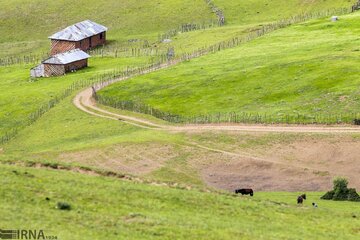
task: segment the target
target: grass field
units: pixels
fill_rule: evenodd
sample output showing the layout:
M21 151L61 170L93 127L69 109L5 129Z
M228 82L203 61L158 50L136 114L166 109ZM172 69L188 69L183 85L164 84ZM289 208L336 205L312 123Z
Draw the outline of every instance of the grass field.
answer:
M332 177L342 175L348 177L351 186L359 187L359 135L205 132L170 132L145 129L124 123L89 115L75 108L72 102L76 89L31 125L27 125L29 115L73 84L107 73L144 65L157 60L152 56L122 57L105 57L93 56L89 61L89 68L61 77L40 79L29 81L29 70L33 65L22 64L0 67L0 136L17 127L19 133L0 147L0 229L44 229L46 235L56 235L61 239L287 239L357 239L360 233L360 207L357 203L324 201L320 200L321 192L308 192L308 199L303 206L297 206L295 201L300 189L326 190ZM256 112L279 115L294 114L353 113L359 110L359 27L360 13L340 17L340 22L332 23L327 19L315 20L280 30L239 47L189 61L169 69L132 79L105 89L100 94L118 99L142 102L164 111L187 116L234 111ZM202 23L216 20L216 16L203 0L116 1L82 0L74 1L16 0L10 1L0 0L0 57L23 56L47 52L49 47L47 36L75 22L90 19L109 27L108 38L108 49L140 47L148 40L150 48L165 52L173 46L176 54L192 51L222 41L245 35L267 23L304 13L352 6L352 0L282 0L278 1L258 0L240 1L214 0L215 4L225 11L226 26L177 34L171 38L171 43L158 43L158 35L185 23ZM217 192L213 188L232 191L241 185L252 186L256 192L253 198L232 195L228 192ZM119 110L114 110L126 115L137 116L164 124L168 124L151 116ZM56 202L68 202L72 208L69 212L56 209ZM126 175L135 181L102 176L101 175ZM286 192L257 192L261 189L290 191ZM317 202L319 209L312 208L310 202Z
M187 116L233 112L257 113L277 116L288 115L322 115L359 113L359 79L357 74L359 70L358 59L360 55L358 37L359 33L360 13L356 13L342 17L339 22L332 23L327 19L315 20L280 30L236 48L190 61L169 69L136 78L113 85L101 91L100 95L114 98L120 100L130 100L143 103L165 112Z
M89 78L95 74L105 71L111 71L121 69L126 66L141 65L149 61L151 57L123 58L96 58L90 59L90 68L68 76L38 81L34 83L28 81L29 69L34 65L16 65L0 68L0 72L2 80L0 84L3 93L0 97L0 119L2 123L0 127L0 136L14 128L20 128L24 126L24 122L29 114L58 94L75 82ZM89 2L84 11L90 19L95 8L102 13L92 19L109 26L110 30L108 35L110 45L114 44L114 41L120 41L138 34L146 36L156 36L160 32L175 27L184 22L199 22L214 18L205 2L199 1L175 1L159 2L156 8L163 17L153 19L150 13L143 13L152 3L148 1L140 3L129 1L125 3L114 3L110 1L101 4L96 1ZM30 50L35 53L38 48L48 47L48 41L45 37L53 32L73 22L80 21L80 16L76 14L76 9L65 1L48 3L40 0L29 2L14 1L2 3L1 31L5 33L0 36L0 52L5 56L29 54ZM170 44L160 44L157 48L165 50L170 47L175 47L176 54L187 52L227 39L246 34L258 24L280 19L289 15L280 15L270 19L257 18L258 13L251 12L251 20L224 27L191 32L177 35ZM313 2L305 7L292 0L284 14L297 13L313 10L317 10L324 4L317 1ZM330 1L325 5L330 8L344 7L345 3ZM229 3L218 1L219 7L232 8ZM236 2L236 7L250 8L250 6L240 2ZM202 113L198 107L192 110L187 114ZM114 11L108 14L109 8L108 3L120 12ZM185 12L173 14L174 9L183 8ZM143 22L134 21L138 15L143 16ZM26 31L30 26L36 27L36 31ZM229 18L235 18L236 14L230 11ZM38 12L49 12L48 16L42 16ZM261 15L273 16L272 12L265 12ZM31 9L31 13L24 14L26 8ZM169 98L169 106L173 106L173 100ZM181 109L175 109L175 113L183 113ZM11 29L6 27L11 24L15 25ZM57 19L67 19L60 23ZM79 0L76 4L84 6ZM122 18L114 17L121 14ZM300 6L294 11L294 6ZM57 12L53 9L63 9ZM171 14L171 21L167 21L169 17ZM164 107L165 111L170 109ZM127 93L132 94L132 90ZM153 21L157 21L156 25ZM158 106L156 102L154 106Z
M254 198L244 197L236 197L224 194L200 192L196 190L186 190L164 187L160 187L125 181L112 178L92 176L69 172L0 165L1 180L0 201L1 226L5 229L43 229L46 235L56 235L61 239L111 239L115 238L130 239L186 239L190 238L203 239L313 239L357 239L360 230L358 220L360 213L359 204L348 202L319 201L320 193L308 193L308 199L303 206L296 206L295 200L298 193L255 193ZM72 208L69 212L55 209L57 202L68 202ZM311 206L311 201L318 202L319 208L314 210Z
M328 9L349 8L353 3L346 0L329 0L325 2L320 0L306 2L297 0L272 2L267 0L235 1L214 1L219 8L224 9L227 22L227 26L222 29L216 28L216 34L212 31L201 31L197 34L184 33L179 37L174 38L171 44L162 44L156 43L158 35L187 23L206 23L217 20L215 15L206 4L204 0L186 1L173 0L169 1L158 0L156 4L148 0L140 2L133 0L119 2L114 0L106 1L87 1L81 0L74 3L68 0L50 2L42 0L30 1L19 0L13 1L2 1L0 3L2 7L0 11L0 31L4 34L0 35L0 58L12 56L19 57L33 54L48 53L49 43L47 37L53 33L71 24L87 19L93 20L109 27L109 31L107 35L111 48L141 46L147 41L154 47L164 51L168 47L174 47L178 53L195 46L198 48L211 44L214 38L224 40L232 37L235 31L233 27L248 28L253 28L259 25L307 12L324 11ZM30 28L35 30L28 32Z
M67 0L55 1L50 2L45 0L26 1L22 0L9 1L1 0L0 21L0 30L2 34L0 38L0 48L1 56L14 55L26 55L23 53L36 52L47 52L49 45L48 36L57 31L67 26L84 20L89 19L109 27L108 41L126 42L131 39L150 40L157 39L157 35L162 32L175 27L183 23L192 22L201 22L215 19L215 15L211 13L204 1L178 0L172 0L168 1L160 0L155 3L149 0L141 1L131 0L119 2L115 0L105 1L90 0L90 1L81 0L75 2Z
M150 58L142 57L136 58L91 58L89 61L89 67L78 72L59 77L38 79L37 81L30 81L29 73L30 65L16 65L5 67L0 67L0 73L1 77L0 86L2 93L0 96L0 119L1 123L0 130L0 136L6 132L16 127L20 128L23 127L28 116L42 105L59 95L66 89L74 83L93 78L93 77L107 72L118 71L123 71L128 67L134 67L149 64Z
M225 13L227 24L232 25L247 24L251 24L263 22L271 22L280 19L288 18L295 15L310 12L317 12L328 9L348 8L357 1L349 0L317 0L313 1L299 0L279 0L275 1L261 0L250 0L246 1L238 0L234 0L230 1L226 0L214 0L215 4L221 8Z

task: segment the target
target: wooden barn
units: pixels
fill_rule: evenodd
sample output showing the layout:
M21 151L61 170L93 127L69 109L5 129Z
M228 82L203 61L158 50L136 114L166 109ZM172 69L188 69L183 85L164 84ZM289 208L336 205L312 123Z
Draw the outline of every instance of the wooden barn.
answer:
M100 45L104 45L106 41L106 34L107 28L101 25L96 23L89 20L85 20L68 27L56 33L49 37L51 40L51 55L53 55L75 49L80 49L84 51L95 47Z
M31 70L31 77L44 77L59 76L63 75L67 72L72 72L77 70L88 66L88 61L89 55L80 49L76 49L65 52L57 54L45 60L39 65Z

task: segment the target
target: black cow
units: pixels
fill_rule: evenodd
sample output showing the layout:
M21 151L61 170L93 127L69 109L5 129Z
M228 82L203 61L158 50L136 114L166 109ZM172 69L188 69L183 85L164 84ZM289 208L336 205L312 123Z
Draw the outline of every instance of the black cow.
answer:
M297 201L298 204L302 204L305 199L306 201L306 194L301 194L303 195L298 196Z
M254 193L252 189L239 189L235 190L235 193L237 194L241 193L243 195L248 195L253 196Z

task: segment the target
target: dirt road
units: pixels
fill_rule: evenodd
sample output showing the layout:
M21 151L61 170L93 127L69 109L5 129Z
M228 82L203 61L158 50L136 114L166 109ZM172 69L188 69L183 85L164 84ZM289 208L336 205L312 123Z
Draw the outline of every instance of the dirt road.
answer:
M93 98L93 88L88 88L77 94L73 101L74 105L81 110L95 116L118 121L120 120L129 124L144 128L172 131L231 131L254 132L277 132L300 133L360 133L360 127L354 126L334 126L312 125L256 125L234 124L215 124L183 125L175 126L161 125L147 120L132 116L128 116L115 113L100 108L96 106L96 102ZM101 89L101 86L96 86L97 90Z
M314 140L304 147L299 143L274 149L270 148L267 154L257 154L235 151L236 152L205 146L201 144L189 142L187 146L198 149L196 158L190 160L195 162L202 158L207 159L201 167L197 170L207 185L222 189L230 190L238 186L250 186L258 190L272 191L276 190L289 191L310 190L314 191L325 190L331 187L331 179L337 175L348 176L353 186L358 187L360 183L357 179L359 169L355 166L358 166L358 142L340 143L325 142L324 146ZM320 133L332 134L342 136L346 133L360 133L360 126L334 126L312 125L256 125L232 124L171 125L163 124L139 117L115 113L98 107L93 97L93 88L87 88L76 95L73 101L74 105L81 110L94 116L122 122L142 128L161 131L195 133L208 132L219 132L223 131L233 133L251 132L256 133ZM101 85L94 86L97 91L115 82L126 80L128 78L120 78ZM116 164L121 163L122 159L117 159ZM289 162L289 156L296 159ZM204 156L200 158L201 152ZM158 162L159 167L163 166ZM168 66L160 66L164 68Z

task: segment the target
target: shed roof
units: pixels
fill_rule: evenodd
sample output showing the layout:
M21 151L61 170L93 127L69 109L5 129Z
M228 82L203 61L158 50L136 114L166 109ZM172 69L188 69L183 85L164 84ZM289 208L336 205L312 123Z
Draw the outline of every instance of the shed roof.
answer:
M85 20L85 21L80 22L66 28L56 33L49 37L49 39L61 40L72 41L79 41L84 39L98 34L104 32L108 30L106 27L96 23L89 20Z
M57 54L43 61L42 63L51 64L66 64L82 60L87 59L91 56L87 54L87 53L79 49L74 49L63 53Z

